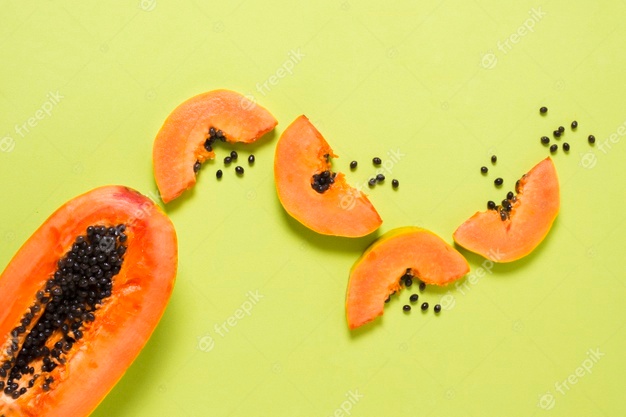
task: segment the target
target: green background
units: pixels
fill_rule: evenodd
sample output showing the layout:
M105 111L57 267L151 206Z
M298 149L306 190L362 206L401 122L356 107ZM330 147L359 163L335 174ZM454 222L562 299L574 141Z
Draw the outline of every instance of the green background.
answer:
M597 2L578 7L567 1L527 2L473 1L256 1L218 2L149 0L125 2L1 1L0 6L0 191L0 268L53 210L75 195L104 184L124 184L156 197L151 160L152 139L171 110L188 97L220 87L251 95L279 119L277 130L252 146L234 147L245 156L254 151L258 163L238 179L231 165L220 183L214 178L225 148L218 148L218 162L206 163L194 190L166 208L178 231L180 255L177 285L166 313L141 355L95 412L94 416L340 416L348 414L358 416L626 416L623 394L626 366L624 254L625 245L626 113L625 1ZM380 232L407 225L425 226L450 242L453 230L490 199L501 200L517 178L549 153L538 139L563 123L572 151L554 155L561 182L561 212L546 240L527 259L491 268L483 279L438 290L427 288L422 298L434 304L446 295L446 309L439 315L401 312L409 293L394 298L377 324L349 333L344 316L344 297L350 266L376 236L352 240L318 236L287 216L276 198L272 177L273 151L279 134L299 114L306 114L325 136L338 155L333 169L344 171L352 184L363 183L375 172L369 160L395 149L403 154L387 177L400 179L400 189L393 191L389 182L367 192L384 220ZM215 329L245 305L251 291L263 297L221 337ZM45 105L49 92L63 97L27 133L15 131ZM269 83L292 53L302 55L290 73ZM603 354L590 370L577 373L591 348ZM463 250L475 272L484 259ZM578 379L559 392L556 386L572 375ZM505 179L503 190L495 190L492 181L498 175ZM353 158L361 162L355 173L346 169ZM585 140L591 132L599 139L593 148ZM542 104L550 108L547 118L537 114ZM492 167L486 178L479 173L481 164ZM581 124L575 133L568 126L574 118ZM500 158L493 168L487 159L494 153Z

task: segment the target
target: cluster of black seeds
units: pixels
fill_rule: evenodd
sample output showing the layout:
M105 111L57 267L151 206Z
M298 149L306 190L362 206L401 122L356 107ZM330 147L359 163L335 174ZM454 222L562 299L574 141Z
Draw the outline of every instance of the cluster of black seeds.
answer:
M416 278L413 274L411 269L407 268L405 272L400 279L400 285L406 288L410 288ZM415 304L419 299L419 294L414 293L410 295L409 300L411 304ZM419 281L419 287L420 293L424 291L426 287L426 283ZM406 304L402 307L404 312L410 312L412 308L410 304ZM423 302L421 305L421 310L425 311L428 310L429 306L428 302ZM434 307L435 313L440 313L441 307L438 303ZM392 295L396 293L394 292L385 300L385 304L389 302Z
M320 173L312 175L312 181L311 185L314 190L319 193L323 193L328 190L335 180L336 174L328 170L326 170Z
M73 244L71 249L58 263L56 272L46 283L44 288L37 292L35 302L24 315L19 325L11 331L11 342L6 351L8 357L0 368L0 388L6 395L16 399L27 392L28 388L32 388L38 379L42 379L42 389L47 392L54 381L54 377L45 375L66 362L65 356L77 341L83 337L84 323L95 321L95 312L105 299L111 296L113 284L111 279L120 272L126 250L125 226L107 227L99 225L87 227L86 235L78 236Z
M548 146L549 144L549 149L550 153L556 153L558 149L558 145L555 143L550 145L550 141L550 138L547 136L541 136L540 141L543 145ZM559 126L552 133L552 135L556 140L560 140L561 137L565 135L565 126ZM571 130L575 131L579 128L579 123L575 120L570 123ZM588 135L587 140L590 145L593 145L595 142L595 135ZM563 142L562 147L565 152L569 152L571 145L567 142ZM549 110L544 106L540 108L540 114L545 116Z
M502 221L510 219L511 212L513 208L513 203L517 202L517 198L516 194L511 191L509 191L506 196L499 205L493 201L489 200L486 207L490 210L496 210L499 214ZM497 187L501 187L504 182L503 178L499 177L494 180L494 185ZM491 159L492 164L495 165L497 161L497 156L492 154ZM488 168L485 166L481 166L481 173L485 174L488 172ZM518 180L515 187L516 193L520 193L519 192L520 181Z
M499 214L502 221L510 219L511 212L513 208L513 204L517 201L517 195L520 191L521 180L517 180L515 187L515 194L513 191L509 191L506 196L506 198L502 200L501 204L497 205L494 201L489 200L486 207L490 210L496 210ZM526 175L524 173L523 179Z
M208 138L205 139L204 148L207 152L212 152L214 143L218 141L222 142L226 142L226 138L224 134L221 130L209 127ZM224 157L224 165L227 166L238 160L238 153L233 150L229 156ZM193 167L194 173L198 173L202 165L200 161L196 161ZM236 166L235 171L240 177L244 172L244 168L240 166ZM253 165L255 161L255 156L251 154L248 158L249 165ZM219 179L223 177L223 171L219 168L216 172L216 178Z

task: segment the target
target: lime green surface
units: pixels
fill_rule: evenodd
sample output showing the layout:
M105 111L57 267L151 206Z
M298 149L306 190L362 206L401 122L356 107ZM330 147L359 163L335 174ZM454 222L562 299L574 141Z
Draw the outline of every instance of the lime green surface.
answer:
M100 185L118 182L157 196L151 170L151 141L171 109L193 94L224 87L251 95L279 119L277 131L252 146L235 147L244 158L253 150L258 162L238 179L231 165L219 183L214 176L225 150L218 147L218 161L204 166L195 189L167 209L178 231L180 250L178 283L164 318L141 355L95 412L96 417L215 416L626 416L622 390L626 382L625 296L626 168L625 1L575 6L571 2L425 1L220 2L144 0L105 6L106 2L0 1L0 193L0 269L53 210L72 197ZM399 152L386 184L367 192L384 220L380 233L403 225L420 225L450 241L453 229L492 198L499 202L521 174L549 154L538 139L563 124L572 150L554 155L562 187L562 210L547 239L532 255L516 263L496 266L477 278L483 259L465 251L476 278L439 291L428 288L421 298L434 304L444 297L446 309L440 314L401 311L410 293L394 298L376 324L349 334L343 306L349 268L375 236L353 240L318 236L287 216L277 200L272 179L273 150L279 135L298 114L307 114L341 157L333 162L353 184L365 182L374 172L370 158ZM491 182L499 175L506 181L499 191ZM591 132L599 139L593 148L585 140ZM353 158L361 163L355 172L346 169ZM545 118L537 113L543 104L551 109ZM483 163L491 168L486 178L478 170ZM400 179L400 189L392 191L390 179ZM568 126L574 118L581 124L575 133ZM499 157L495 167L488 160L493 152Z

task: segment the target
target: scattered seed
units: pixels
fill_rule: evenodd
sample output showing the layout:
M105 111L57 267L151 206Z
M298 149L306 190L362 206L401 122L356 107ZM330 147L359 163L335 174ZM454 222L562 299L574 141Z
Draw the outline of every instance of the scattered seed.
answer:
M223 173L221 169L220 169L219 168L216 172L216 178L220 179L221 177L222 179Z
M497 157L496 155L492 155L491 157L491 161L494 165L497 161Z
M385 176L382 174L378 174L376 177L377 182L383 182L385 180Z
M405 280L405 285L407 288L412 286L413 282L412 278L408 277Z
M238 158L238 154L235 150L231 151L230 155L231 159L231 161L236 161Z
M589 134L588 139L589 144L594 144L596 139L594 135L590 135Z
M564 133L565 129L563 126L559 126L558 129L558 130L560 133Z
M562 146L563 146L563 150L567 152L570 150L570 146L569 143L565 142Z
M407 312L411 310L411 306L409 305L404 305L403 308L404 311Z
M237 166L235 169L236 173L239 175L243 175L244 173L244 168L240 166Z
M576 129L578 126L578 122L574 120L573 122L572 120L571 127L572 129Z
M379 166L377 165L381 165L382 161L381 162L381 158L377 157L374 157L372 160L373 164Z
M488 168L486 166L482 166L481 169L481 173L486 174L488 172Z
M488 209L492 210L496 208L496 204L495 202L490 200L491 201L488 201L487 205Z
M232 160L230 156L228 156L224 158L224 164L228 165L229 164L230 164Z
M501 207L499 211L500 216L502 221L504 221L508 218L508 214L507 214L506 210L505 210Z
M211 152L212 150L212 141L209 139L207 139L204 144L204 147L207 152Z
M193 167L194 173L196 173L200 170L201 166L201 163L198 161L196 161Z
M440 313L441 309L441 305L440 304L436 304L434 307L434 312L436 313Z
M413 303L417 302L419 297L418 294L412 294L409 299Z
M554 130L553 133L554 137L558 138L559 137L561 136L561 132L558 130Z
M424 291L426 287L426 284L424 282L420 282L419 286L419 290L422 291Z
M358 164L357 161L353 161L350 163L350 167L352 170L356 169Z
M549 137L545 136L542 136L541 139L541 143L544 144L548 144L550 141Z
M399 181L397 179L393 179L392 182L392 187L394 188L398 188L399 186Z
M253 164L255 161L255 157L254 155L250 155L248 158L248 162L249 164Z
M550 146L550 151L551 153L555 153L557 151L558 147L558 145L554 144Z
M547 113L548 109L548 108L544 106L539 109L539 110L541 114L543 114Z
M494 180L494 184L497 186L501 186L503 183L503 179L499 177Z
M507 194L507 200L512 200L515 196L513 192L511 191L510 190Z
M425 303L422 303L421 307L421 311L422 310L424 311L428 309L429 305L427 302L423 302Z
M368 181L368 185L371 187L375 186L376 182L376 178L372 178Z

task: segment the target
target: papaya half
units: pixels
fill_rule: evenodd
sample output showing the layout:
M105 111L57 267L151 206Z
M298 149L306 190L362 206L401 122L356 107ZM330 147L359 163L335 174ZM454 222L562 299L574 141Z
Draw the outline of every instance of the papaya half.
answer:
M486 211L476 213L457 228L453 236L456 243L465 248L495 262L512 262L528 255L540 244L548 233L560 210L560 196L558 176L552 159L548 157L540 162L517 181L515 193L510 192L506 200Z
M153 165L155 180L164 204L172 201L196 183L196 176L203 162L216 157L212 145L217 141L251 143L272 130L277 124L277 120L264 108L238 93L227 90L214 90L188 99L173 110L166 120L156 136L153 147Z
M166 215L151 200L135 191L121 186L108 186L93 190L68 202L51 215L17 252L0 277L0 417L81 417L89 415L121 377L145 344L162 316L173 289L177 268L177 241L174 227Z
M336 156L327 142L321 134L311 123L306 116L302 115L295 120L282 134L278 141L275 153L274 170L275 183L278 197L286 212L307 227L321 234L348 237L360 237L372 233L382 224L381 218L365 194L347 183L343 174L331 172L330 159Z
M371 321L383 314L385 300L393 293L399 291L406 276L415 277L424 283L432 285L446 285L466 275L469 271L469 265L462 255L433 232L417 227L408 226L389 231L372 244L355 263L350 272L346 301L346 315L349 328L354 329Z

